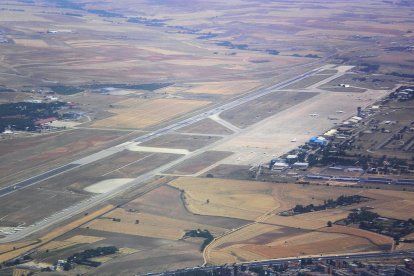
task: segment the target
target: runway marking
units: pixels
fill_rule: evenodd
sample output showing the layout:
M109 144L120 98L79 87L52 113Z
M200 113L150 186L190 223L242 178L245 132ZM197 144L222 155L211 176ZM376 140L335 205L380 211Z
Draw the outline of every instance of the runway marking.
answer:
M155 154L151 154L135 161L129 163L116 169L106 173L101 176L105 176L112 173L120 170L135 163L137 163L150 157L154 155Z
M147 147L135 145L132 145L127 147L127 149L131 151L142 152L161 153L166 153L175 154L186 155L190 153L190 151L186 149L175 149L171 148L151 147Z

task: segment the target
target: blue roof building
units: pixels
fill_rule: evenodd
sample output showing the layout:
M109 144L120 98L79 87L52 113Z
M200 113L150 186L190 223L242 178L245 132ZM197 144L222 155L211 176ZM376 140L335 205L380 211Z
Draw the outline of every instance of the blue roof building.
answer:
M315 137L317 136L310 138L309 143L312 145L325 146L329 143L328 142L325 138L321 137Z

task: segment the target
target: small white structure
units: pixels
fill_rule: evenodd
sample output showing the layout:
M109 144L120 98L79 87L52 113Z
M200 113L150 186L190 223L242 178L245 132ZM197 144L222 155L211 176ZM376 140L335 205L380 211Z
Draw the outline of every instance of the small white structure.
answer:
M288 168L290 166L286 163L282 162L278 162L274 163L274 164L272 168L272 170L280 171Z
M303 170L307 170L309 167L309 163L303 162L297 162L295 163L294 163L292 167L295 169Z

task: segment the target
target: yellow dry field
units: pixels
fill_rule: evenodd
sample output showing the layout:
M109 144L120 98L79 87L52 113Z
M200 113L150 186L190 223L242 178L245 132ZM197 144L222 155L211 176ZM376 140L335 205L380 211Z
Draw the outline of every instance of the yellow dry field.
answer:
M185 204L190 211L197 214L245 219L260 222L252 224L217 238L211 245L207 255L210 263L232 262L265 258L274 258L316 254L320 251L324 254L333 253L381 250L392 245L392 240L388 237L362 230L338 226L330 228L326 227L328 220L333 222L346 218L351 210L358 207L370 206L381 214L400 217L409 216L412 209L401 210L411 202L412 193L397 191L372 190L308 185L282 184L209 178L195 178L187 177L174 180L168 184L183 191ZM297 204L307 205L311 203L317 205L329 199L335 199L341 195L355 195L357 194L368 197L374 200L355 205L286 217L277 215L279 212L293 208ZM302 233L309 230L307 234Z
M68 241L52 241L40 247L38 250L41 251L45 252L46 251L57 250L66 248L76 244L77 243L75 243Z
M238 244L246 241L251 240L261 235L271 232L272 234L281 233L282 228L274 225L266 224L255 223L242 228L239 230L226 235L222 238L218 239L212 244L214 248L224 248L228 243L234 244Z
M397 247L398 250L410 250L414 249L414 243L400 243ZM403 237L404 238L410 240L414 240L414 233L412 233L408 235Z
M35 243L37 242L35 241L27 241L25 242L20 242L4 244L0 244L0 254L13 250L14 248L18 249L21 248L26 247Z
M13 274L11 275L16 276L22 276L31 275L32 272L28 269L14 268L13 270Z
M374 211L385 217L400 219L413 218L412 211L414 207L414 193L401 191L356 189L343 187L307 186L292 184L276 184L261 182L244 181L207 178L193 178L189 177L174 180L169 184L179 189L184 190L185 200L188 209L194 213L204 215L220 216L254 220L260 216L272 210L272 214L291 209L297 204L305 205L310 204L318 205L329 199L335 199L341 195L359 195L371 198L373 200L344 208L339 208L287 217L273 216L266 221L277 225L313 229L324 227L328 221L335 221L345 218L348 214L350 209L360 206L368 206L373 207Z
M385 245L391 246L394 240L390 237L382 235L372 232L356 228L349 227L337 225L333 225L332 227L328 227L318 230L322 232L333 233L346 234L352 236L364 238L375 244L380 246Z
M100 40L95 40L89 39L91 40L66 40L65 43L75 48L87 48L106 47L116 47L127 46L128 44L119 42Z
M225 229L202 224L194 223L187 221L150 214L134 212L130 212L119 208L108 214L104 217L93 221L84 226L92 229L103 231L133 235L174 240L178 240L182 238L186 230L199 229L208 229L214 233L221 233L225 231ZM120 222L113 221L112 218L121 219ZM140 220L138 224L136 224L136 220Z
M97 257L89 259L92 261L101 262L99 263L104 263L109 261L113 259L115 257L113 256L100 256L102 257Z
M201 83L197 83L193 84L191 88L184 91L184 92L189 93L212 94L228 95L239 94L244 93L257 87L261 84L255 81L246 80L248 81L235 81L221 82Z
M120 248L119 249L119 253L125 255L133 254L134 253L138 252L138 250L136 249L124 247Z
M297 204L321 204L324 200L337 198L340 195L349 195L358 193L360 191L337 187L331 187L328 189L322 186L306 186L291 184L276 184L264 182L260 182L206 178L178 178L169 184L185 192L185 203L188 209L197 214L229 217L253 220L270 211L274 214L293 208ZM316 228L325 226L326 221L346 217L347 212L339 209L325 211L325 214L316 213L303 215L303 217L309 216L310 228ZM292 217L282 217L278 216L269 222L280 225L288 225L294 227L300 227L302 219L302 215ZM209 202L207 205L207 198Z
M42 241L49 241L57 237L62 235L67 232L80 226L106 213L114 208L114 206L112 205L108 205L104 207L79 219L68 224L55 229L50 232L41 238Z
M115 114L111 117L100 120L92 124L92 127L107 128L143 128L151 126L173 118L174 117L187 113L204 106L210 102L191 100L169 99L141 100L140 99L129 99L115 103L116 107L107 111Z
M177 59L169 60L165 61L165 63L174 65L189 66L201 67L220 66L228 66L228 62L224 60L220 59L216 59L212 58L208 59L204 59L193 60L181 59Z
M13 39L13 40L17 45L26 47L43 48L48 48L49 46L44 40L38 39Z
M92 236L81 235L77 235L65 240L66 241L68 242L89 244L97 242L106 239L102 237Z
M324 211L314 212L292 216L282 217L284 216L273 216L266 220L267 223L270 223L283 226L303 229L312 230L318 229L326 226L329 220L332 222L343 219L347 217L349 213L347 210L341 209L330 209Z
M49 20L39 16L37 16L30 12L23 12L5 11L1 11L0 22L8 22L6 21L13 22L48 22Z
M406 220L410 218L414 218L413 210L414 210L414 192L401 191L381 190L368 190L363 193L364 196L377 199L368 205L373 207L374 211L385 217Z
M345 234L312 232L288 238L282 238L270 243L266 246L259 246L253 245L250 250L256 247L255 252L260 252L260 254L265 254L265 256L270 256L276 253L280 256L310 255L319 253L320 252L325 254L329 253L352 252L362 247L372 247L371 243L364 238L354 237ZM284 252L284 250L290 251L291 253ZM269 251L265 250L268 246Z
M52 231L45 235L40 238L40 242L15 250L8 252L4 254L0 254L0 262L4 262L14 258L23 254L28 251L37 247L39 247L68 232L104 214L115 207L112 205L106 205L106 206L77 220L76 220L65 225L52 230Z
M397 247L396 245L396 250L413 250L414 248L414 243L400 243Z
M279 204L275 198L271 195L272 189L267 183L243 181L214 179L190 178L181 178L170 183L172 186L185 191L185 203L190 211L196 214L205 215L230 217L244 219L249 219L253 220Z
M370 243L367 239L363 238L350 236L342 234L330 233L324 233L312 232L294 236L279 238L268 243L258 243L250 242L235 244L222 248L214 248L210 254L209 263L220 263L246 261L261 259L265 259L289 257L303 256L325 254L338 254L346 252L357 252L367 250L376 250L377 248Z
M77 235L68 239L60 241L52 241L39 248L40 251L53 250L61 249L75 245L80 244L89 244L97 242L106 239L102 237L90 236L81 235Z
M149 47L137 46L139 49L159 54L171 56L176 55L185 55L188 53L184 52L183 52L167 49L153 47Z

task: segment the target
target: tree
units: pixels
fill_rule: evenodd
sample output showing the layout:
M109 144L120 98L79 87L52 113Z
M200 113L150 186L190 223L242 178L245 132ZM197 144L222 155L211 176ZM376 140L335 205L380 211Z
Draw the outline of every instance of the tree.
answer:
M313 166L317 164L319 161L317 157L313 154L311 154L308 156L308 160L309 166Z
M67 262L63 265L63 270L66 271L68 271L72 269L72 267L71 263Z

